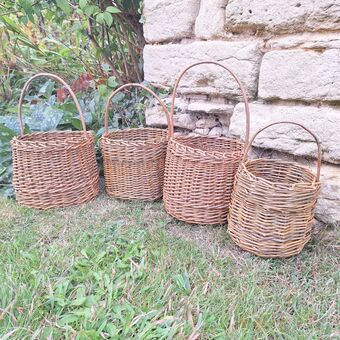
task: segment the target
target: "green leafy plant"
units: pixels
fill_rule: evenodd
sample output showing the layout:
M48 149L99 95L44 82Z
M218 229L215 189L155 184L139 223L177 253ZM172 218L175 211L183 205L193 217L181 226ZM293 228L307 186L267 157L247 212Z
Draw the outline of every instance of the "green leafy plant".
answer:
M141 22L140 0L134 0L126 1L120 0L113 2L109 1L79 0L70 2L66 0L45 0L41 1L27 0L6 1L0 7L0 33L3 43L0 49L0 61L5 61L13 67L29 68L33 71L43 70L56 72L65 75L78 75L84 71L93 75L94 79L98 80L112 76L119 85L129 81L142 81L143 77L141 53L145 44Z
M142 2L138 0L99 1L95 0L13 0L3 0L0 4L0 103L0 123L3 129L2 141L5 151L0 154L1 174L1 191L11 196L11 166L9 136L18 133L17 113L17 104L21 89L28 77L37 72L50 72L62 76L72 87L77 94L83 110L88 129L94 130L98 139L103 133L103 115L106 98L118 85L128 82L143 82L142 51L145 43L142 28ZM23 105L24 121L27 132L33 131L62 130L68 129L79 130L81 126L75 106L63 87L56 91L54 82L41 79L33 83ZM143 123L142 110L147 98L145 94L129 93L118 94L113 100L110 116L110 129L132 126L139 126Z

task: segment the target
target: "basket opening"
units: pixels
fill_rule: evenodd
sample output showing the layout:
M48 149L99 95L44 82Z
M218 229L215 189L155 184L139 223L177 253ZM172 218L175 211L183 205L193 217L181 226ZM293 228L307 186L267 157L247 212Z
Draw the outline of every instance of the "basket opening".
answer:
M220 138L203 136L179 136L174 139L182 144L191 148L200 150L204 151L222 153L228 153L243 152L244 144L238 140L229 138L221 137Z
M48 143L50 142L54 144L67 142L68 144L73 143L78 143L86 138L83 131L49 131L47 132L38 132L16 137L20 142L44 143ZM92 137L92 132L88 131L87 134Z
M162 129L150 128L137 128L133 129L119 130L111 132L106 136L105 137L112 140L116 140L137 141L144 141L156 139L163 139L167 138L167 130Z
M254 160L249 160L246 164L246 169L253 175L257 177L262 178L268 181L275 183L289 184L306 183L311 183L315 182L315 175L307 168L292 162L285 161L274 159L258 159Z

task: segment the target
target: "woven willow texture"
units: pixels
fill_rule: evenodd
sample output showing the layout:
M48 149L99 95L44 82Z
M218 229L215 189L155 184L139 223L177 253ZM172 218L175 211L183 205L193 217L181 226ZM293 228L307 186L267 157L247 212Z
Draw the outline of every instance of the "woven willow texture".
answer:
M111 196L122 199L156 200L162 197L166 149L168 141L167 130L148 128L129 129L118 131L108 132L108 114L110 102L114 95L120 91L128 87L136 87L141 88L153 95L160 104L168 119L168 124L170 124L167 110L160 98L151 90L140 84L127 84L122 86L112 93L107 102L105 114L105 132L100 141L100 146L104 162L104 171L106 191Z
M190 137L181 136L169 142L167 153L163 199L166 211L177 219L192 223L217 224L226 222L228 209L235 174L242 156L243 144L235 140L231 140L226 138Z
M318 170L316 176L307 168L293 162L271 159L244 160L241 164L236 176L228 220L228 230L234 242L243 249L262 257L289 257L300 253L306 243L310 240L314 209L320 189L320 181L321 151L319 143L315 135L311 133L318 144ZM288 122L283 122L300 126L310 133L310 131L299 124ZM282 123L278 122L266 127ZM255 139L256 134L250 143Z
M236 171L243 155L244 143L234 139L200 136L187 136L173 137L173 119L175 99L179 83L185 72L195 66L203 64L212 64L217 65L228 71L234 78L240 87L245 105L246 117L246 144L249 138L249 112L248 101L243 87L239 79L228 67L213 61L205 61L193 64L186 68L180 75L176 82L172 96L171 115L171 138L168 145L165 170L163 197L165 209L169 214L178 219L192 224L217 224L226 223L229 205Z
M25 206L40 209L71 206L87 202L99 195L99 175L96 160L93 134L86 131L85 122L78 101L69 86L60 77L47 73L42 73L34 76L27 81L22 91L19 103L19 123L21 135L12 139L13 167L13 185L18 203ZM22 115L22 105L25 94L31 81L40 76L45 76L61 82L69 91L76 104L84 131L64 131L35 133L24 135Z

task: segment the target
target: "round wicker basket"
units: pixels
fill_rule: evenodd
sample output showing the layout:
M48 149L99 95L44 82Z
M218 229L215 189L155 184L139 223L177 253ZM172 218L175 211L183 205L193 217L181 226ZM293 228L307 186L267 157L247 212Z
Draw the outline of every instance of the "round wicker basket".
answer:
M18 203L25 206L40 209L71 206L84 203L96 197L99 193L99 175L97 167L93 132L87 132L82 112L77 99L71 88L58 76L47 73L40 73L30 78L25 84L20 96L18 113L19 117L20 136L16 137L11 141L13 157L13 185ZM62 83L71 95L76 105L84 131L61 131L33 133L25 135L22 114L22 106L25 95L30 83L35 79L42 76L51 78Z
M160 104L167 117L168 123L170 128L170 123L167 110L161 99L150 89L140 84L129 83L122 86L112 93L108 99L105 112L105 129L104 134L100 141L100 147L102 152L104 163L104 171L106 190L109 195L117 198L124 199L156 200L162 197L165 158L168 139L168 133L166 130L153 128L139 128L108 132L108 114L111 99L119 92L126 88L131 87L141 88L153 95Z
M228 230L234 242L243 249L262 257L289 257L300 253L304 246L310 239L314 208L316 204L320 188L321 147L317 137L309 130L300 124L291 122L277 122L267 126L256 133L245 151L245 155L236 176L228 220ZM259 159L251 160L246 158L251 144L259 133L268 127L283 123L298 125L313 136L317 144L318 149L317 174L315 175L307 168L296 163L274 159Z
M237 76L229 67L214 61L204 61L190 65L179 76L174 86L170 116L171 124L169 128L171 138L168 145L165 172L163 198L166 211L175 218L192 224L217 224L226 223L229 205L236 171L243 155L244 143L236 139L218 137L196 136L174 136L173 125L173 118L176 94L179 83L185 73L193 67L203 64L212 64L221 67L229 72L237 82L241 90L245 106L246 116L246 144L249 139L249 109L247 97L242 84Z

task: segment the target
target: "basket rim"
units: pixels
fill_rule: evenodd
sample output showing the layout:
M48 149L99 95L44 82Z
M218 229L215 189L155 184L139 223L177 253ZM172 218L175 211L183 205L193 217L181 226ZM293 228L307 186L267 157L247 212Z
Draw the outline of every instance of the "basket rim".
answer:
M52 135L63 134L84 134L84 131L76 130L54 130L52 131L42 131L32 132L28 134L20 135L15 136L14 138L20 139L24 139L27 137L33 136L35 135L39 135L54 134ZM86 133L89 134L94 134L94 131L92 130L87 130Z
M180 145L184 147L189 151L195 153L199 153L202 155L225 157L229 156L232 154L238 154L242 155L244 151L245 147L245 143L240 140L236 138L225 137L207 136L197 135L193 136L185 135L178 135L173 137L169 142L174 143ZM230 152L226 151L225 152L217 151L210 151L202 150L199 148L192 147L180 142L178 139L188 140L191 139L195 139L197 138L203 138L213 140L219 140L230 141L238 143L242 148L241 150L237 151Z
M12 138L11 143L12 146L20 147L38 147L40 146L45 147L47 146L55 148L62 147L75 147L80 146L85 144L89 144L93 143L94 137L94 131L80 131L64 130L62 131L33 132L29 134L21 135L16 136ZM30 140L29 137L42 137L48 135L55 136L59 135L65 138L61 140L42 140L36 139ZM68 135L75 135L77 138L77 140L68 140Z
M144 127L138 127L140 128L135 128L119 129L111 131L106 134L103 134L103 135L100 139L101 142L120 143L126 143L140 145L140 144L153 143L164 142L168 140L167 131L167 129L156 128ZM123 138L111 139L110 136L118 134L120 134L124 135L125 131L127 133L133 131L155 131L159 132L165 136L163 136L156 137L145 139L135 139L131 140Z
M292 161L286 161L281 159L275 158L270 159L264 158L259 158L255 159L247 159L245 162L241 162L240 166L245 173L251 178L260 181L265 184L272 186L293 188L298 185L305 185L316 188L320 186L321 182L316 180L317 176L308 167L304 166ZM313 182L300 181L292 184L284 182L276 182L270 181L262 177L254 175L247 167L248 164L258 162L263 160L267 162L279 162L283 164L291 165L292 164L309 173L313 178Z

